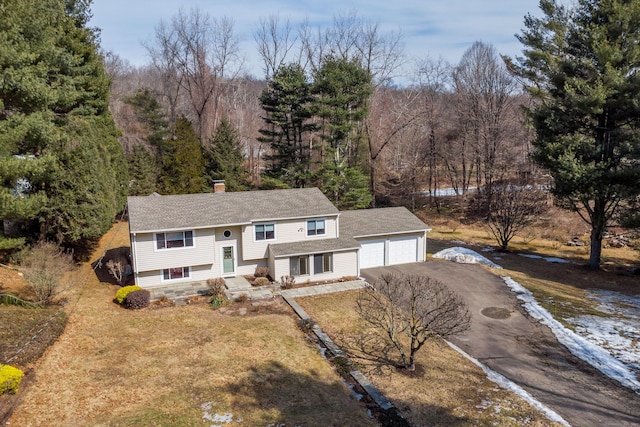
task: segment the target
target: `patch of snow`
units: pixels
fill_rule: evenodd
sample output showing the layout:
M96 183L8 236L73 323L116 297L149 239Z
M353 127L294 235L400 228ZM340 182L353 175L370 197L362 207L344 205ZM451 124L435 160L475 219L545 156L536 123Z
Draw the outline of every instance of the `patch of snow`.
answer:
M494 252L495 250L495 248L488 246L480 250L483 252Z
M216 422L231 423L233 420L233 416L231 413L227 413L220 415L216 413L215 415L214 413L213 421Z
M489 368L477 360L449 341L444 341L451 347L484 371L488 379L496 383L502 387L514 393L540 411L550 420L561 424L565 426L570 427L570 424L565 421L560 415L540 402L525 390L507 378Z
M453 240L451 241L450 242L450 243L458 245L468 245L468 243L463 241Z
M226 413L221 415L216 413L212 415L211 411L213 407L213 402L204 402L201 406L203 413L203 419L210 422L219 423L230 424L233 420L233 415L230 413ZM224 427L220 424L212 424L211 427ZM242 419L236 420L238 423L242 421Z
M591 293L590 297L600 303L599 310L609 313L616 314L621 314L625 317L632 319L640 323L640 296L631 296L612 291L594 290L589 290Z
M625 319L605 318L598 316L588 315L590 316L581 316L566 320L576 326L576 333L592 343L607 350L612 356L640 372L640 330L636 329L637 325L630 322Z
M542 259L550 263L556 263L563 264L571 262L567 260L562 258L554 257L544 257L539 255L531 254L523 254L521 253L517 255L524 257L532 259Z
M489 400L484 400L478 405L476 405L476 408L479 409L486 409L492 406L494 402Z
M503 277L504 282L512 289L518 299L523 302L523 306L531 316L550 328L558 340L569 349L571 353L593 366L605 375L640 394L640 383L633 372L623 363L612 356L609 352L565 327L553 318L551 314L538 304L531 292L509 277Z
M358 401L363 400L361 399L365 396L355 391L354 386L350 384L347 384L348 389L350 390L356 399Z
M626 295L612 291L590 290L589 298L599 303L597 309L613 317L603 317L586 315L566 320L575 326L576 333L591 342L605 349L614 357L627 365L640 375L640 297Z
M457 196L463 194L463 188L456 188L450 187L452 188L444 188L433 190L426 190L421 193L427 196L432 195L438 197L446 196L450 197L453 196ZM477 187L469 187L466 189L466 193L469 194L475 193L477 191Z
M316 343L316 346L319 350L322 357L326 359L326 354L327 348L321 345Z
M477 264L481 264L500 269L502 267L494 263L485 257L470 249L459 247L451 247L453 248L448 248L433 254L433 258L447 259L458 263Z

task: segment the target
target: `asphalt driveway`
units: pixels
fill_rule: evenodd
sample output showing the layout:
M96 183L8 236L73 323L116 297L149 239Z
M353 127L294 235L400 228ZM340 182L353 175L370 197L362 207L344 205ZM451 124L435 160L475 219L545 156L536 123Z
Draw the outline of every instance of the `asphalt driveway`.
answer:
M537 399L558 413L573 426L640 426L640 396L603 375L598 371L569 353L567 349L557 341L550 329L527 316L512 292L502 279L477 265L458 264L450 261L430 261L425 263L408 264L362 270L361 275L370 282L384 273L427 275L442 281L465 298L472 315L471 329L463 335L451 337L450 341L481 362L525 389Z

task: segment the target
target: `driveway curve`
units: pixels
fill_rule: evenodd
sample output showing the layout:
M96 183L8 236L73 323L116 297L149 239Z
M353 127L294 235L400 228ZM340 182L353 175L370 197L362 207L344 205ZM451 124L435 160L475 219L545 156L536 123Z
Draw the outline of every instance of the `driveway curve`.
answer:
M471 328L463 335L450 337L450 341L493 370L503 375L526 390L537 399L558 413L572 426L640 426L640 396L605 376L594 368L572 355L564 346L559 343L549 328L530 318L521 306L513 293L501 278L476 265L457 264L449 261L429 261L431 262L365 269L360 274L370 282L384 273L425 275L438 279L465 298L472 316Z

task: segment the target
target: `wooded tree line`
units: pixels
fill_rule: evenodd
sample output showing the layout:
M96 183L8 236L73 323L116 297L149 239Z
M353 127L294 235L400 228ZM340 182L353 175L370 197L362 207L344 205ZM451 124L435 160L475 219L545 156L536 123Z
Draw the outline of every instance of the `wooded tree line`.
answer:
M157 26L154 39L146 46L152 60L147 67L133 68L114 55L107 55L106 65L112 77L112 111L124 133L123 144L131 159L146 156L138 146L146 149L159 165L167 162L166 152L150 139L161 128L171 135L181 115L191 122L205 157L205 189L210 189L215 168L208 165L207 152L214 149L213 138L221 121L234 128L237 145L249 180L242 179L240 187L267 188L318 186L342 209L403 202L415 208L424 191L433 195L438 188L451 186L462 195L471 187L483 186L519 174L529 175L534 171L528 157L531 132L526 128L520 105L529 101L493 47L479 42L473 45L455 67L440 60L425 60L415 65L411 82L400 87L391 85L401 66L409 63L402 50L401 33L382 33L377 26L358 17L355 13L335 16L333 26L317 31L304 22L295 32L290 23L275 16L260 21L254 36L264 66L265 82L242 76L232 20L214 19L198 9L178 12L172 19ZM151 99L165 124L159 127L148 121L142 125L130 94L137 92ZM174 192L159 179L157 190ZM141 170L137 166L130 171L133 176ZM236 185L229 174L231 189Z
M377 25L352 14L337 15L331 27L316 30L304 21L295 32L290 22L274 16L261 20L254 36L264 67L265 83L242 76L236 39L230 19L213 20L197 9L179 12L171 21L157 26L155 41L147 47L153 60L149 67L124 70L113 60L111 69L127 76L127 81L149 84L170 118L180 112L190 119L201 141L225 118L235 128L251 186L264 188L317 185L341 208L403 203L415 208L426 193L437 203L438 189L446 187L463 196L473 186L483 195L480 204L489 220L494 206L513 206L513 193L506 203L494 204L492 198L506 196L509 185L542 184L552 190L559 204L579 213L592 228L591 266L599 265L602 234L610 222L635 217L633 207L638 205L638 152L636 115L638 89L637 29L631 22L639 15L635 2L612 0L605 3L581 0L572 9L557 5L555 1L542 0L543 19L526 18L521 40L525 49L523 58L501 58L492 46L477 41L455 65L430 58L414 64L411 82L397 87L391 83L405 64L401 33L382 33ZM540 165L548 179L538 182ZM619 22L601 18L609 16L621 17Z
M2 4L0 56L3 78L0 84L0 174L2 181L0 214L14 226L36 226L31 234L72 245L101 236L123 205L126 194L210 192L213 180L224 179L230 191L258 188L317 186L342 209L401 203L416 209L426 195L437 204L438 189L449 188L462 196L475 186L485 197L482 203L488 214L508 183L536 179L536 163L550 173L549 187L564 205L581 213L592 228L592 263L599 262L599 242L606 224L623 217L633 219L638 196L637 94L639 90L637 4L624 0L581 0L570 10L547 0L541 2L544 18L527 17L520 40L525 47L523 58L501 58L492 46L477 41L455 65L429 58L415 63L403 53L401 32L384 32L355 13L337 14L331 26L316 29L306 21L296 27L276 15L259 21L253 36L263 65L265 81L246 76L232 19L212 17L198 9L182 10L156 26L153 38L146 46L151 62L135 68L108 51L98 55L99 31L87 28L91 0L20 0ZM4 238L5 247L22 243ZM403 85L393 82L403 72Z

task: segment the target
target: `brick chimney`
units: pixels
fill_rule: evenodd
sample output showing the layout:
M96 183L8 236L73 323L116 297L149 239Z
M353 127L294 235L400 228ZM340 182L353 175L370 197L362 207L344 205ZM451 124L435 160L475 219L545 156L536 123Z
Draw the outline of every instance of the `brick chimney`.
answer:
M225 191L225 181L223 180L214 180L214 185L213 190L214 188L214 193L224 193Z

